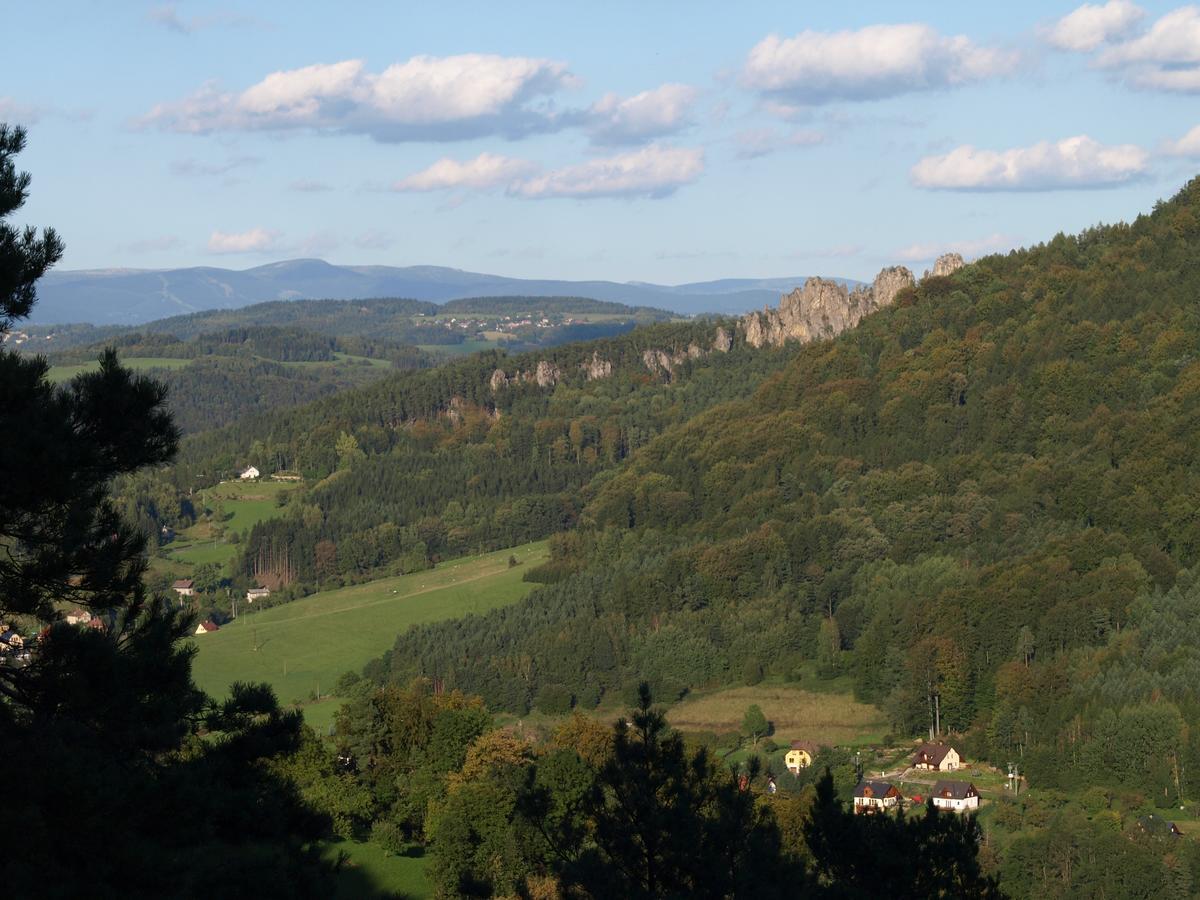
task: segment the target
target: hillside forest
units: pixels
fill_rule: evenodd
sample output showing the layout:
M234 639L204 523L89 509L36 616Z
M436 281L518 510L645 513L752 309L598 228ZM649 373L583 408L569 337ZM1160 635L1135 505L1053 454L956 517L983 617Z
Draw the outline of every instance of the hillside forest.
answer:
M54 387L46 359L0 349L13 416L44 426L5 450L6 475L57 459L64 477L30 479L1 510L0 614L26 617L47 639L37 666L0 670L0 731L32 809L34 787L64 770L25 834L8 838L34 861L48 861L88 775L73 747L92 755L109 786L79 813L84 832L120 812L128 840L94 872L72 865L64 897L92 877L107 890L146 857L131 891L151 895L204 877L167 805L194 802L200 848L233 861L217 885L235 897L250 883L279 885L279 896L323 896L350 870L335 841L366 840L396 856L428 856L428 877L439 896L608 897L748 896L1193 897L1200 888L1200 844L1139 826L1149 812L1200 819L1200 428L1200 177L1144 215L925 277L856 327L828 340L755 350L736 321L594 308L600 333L570 331L448 355L406 330L313 328L341 316L329 300L198 314L204 325L82 336L55 364L82 364L105 345L99 365ZM549 538L550 560L522 574L535 588L515 603L402 631L389 650L338 681L343 704L324 738L280 705L268 685L234 684L226 700L205 697L190 681L192 617L171 603L154 553L207 515L199 498L249 466L290 479L274 511L237 534L229 570L202 586L195 610L222 619L231 593L266 584L275 603ZM763 682L841 686L887 718L886 747L948 739L977 764L1019 770L1026 789L976 817L940 815L930 804L897 816L853 816L845 801L865 771L848 748L823 748L810 770L777 786L759 725L733 771L713 754L714 737L670 730L662 710L700 693ZM32 310L36 280L62 253L53 232L38 245L30 231L0 322L9 333ZM364 300L366 319L510 315L513 300L494 298L449 310ZM4 215L20 207L27 189L10 161L24 144L21 131L0 131ZM120 358L188 360L151 379L121 366ZM61 620L66 607L84 606L109 625L71 630ZM203 778L233 784L227 803L196 788ZM231 844L224 828L245 828L253 840ZM94 441L49 440L88 428ZM230 399L262 382L253 402ZM311 385L293 375L321 365Z

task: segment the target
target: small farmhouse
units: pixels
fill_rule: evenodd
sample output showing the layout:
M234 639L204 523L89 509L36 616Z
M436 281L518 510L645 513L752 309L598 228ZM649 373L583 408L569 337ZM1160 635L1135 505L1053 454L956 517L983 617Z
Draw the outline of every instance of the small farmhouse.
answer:
M979 793L973 784L965 782L946 780L939 780L935 784L931 795L933 804L936 808L950 810L956 812L978 809L980 800Z
M260 478L260 472L255 466L250 466L239 472L239 478L242 480L250 480Z
M959 754L953 747L943 744L924 743L920 746L912 759L912 766L919 769L925 769L941 771L955 771L961 766L961 760Z
M1164 819L1156 814L1149 814L1138 819L1136 823L1139 830L1147 834L1159 837L1179 837L1183 834L1175 823Z
M785 765L792 774L799 774L800 770L810 766L820 747L814 743L806 741L792 741L789 749L785 756Z
M196 635L202 635L219 630L219 626L212 619L208 619L198 625L194 633Z
M189 597L194 595L194 584L192 579L180 579L173 582L172 589L182 597Z
M857 785L854 791L853 807L855 813L872 813L890 809L897 807L902 797L897 788L888 782L872 780L864 780Z
M269 588L263 587L254 587L246 591L246 601L252 603L258 600L264 600L270 596L270 592Z
M85 625L89 623L92 617L90 612L80 609L76 609L66 614L65 620L68 625Z

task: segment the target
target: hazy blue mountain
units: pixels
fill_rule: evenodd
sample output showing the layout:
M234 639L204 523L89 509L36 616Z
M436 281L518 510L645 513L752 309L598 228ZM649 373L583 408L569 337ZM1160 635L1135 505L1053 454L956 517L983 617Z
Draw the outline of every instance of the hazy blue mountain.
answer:
M706 312L734 314L777 302L780 294L802 284L805 278L731 279L672 286L633 282L544 280L511 278L436 266L338 266L316 259L298 259L264 265L242 271L210 267L157 270L115 269L50 272L39 284L38 323L90 322L97 324L137 324L202 310L238 308L263 301L309 298L352 299L379 297L401 297L438 302L469 297L509 295L540 296L581 296L633 305L652 306L687 314Z

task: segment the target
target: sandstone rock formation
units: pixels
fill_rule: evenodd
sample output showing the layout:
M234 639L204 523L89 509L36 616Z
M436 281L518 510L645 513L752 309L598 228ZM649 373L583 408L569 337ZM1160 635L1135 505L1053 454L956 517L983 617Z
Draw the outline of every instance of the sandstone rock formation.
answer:
M538 361L536 368L532 371L517 371L511 377L502 369L497 368L493 373L490 379L490 389L494 393L511 384L535 382L539 387L549 387L557 384L562 377L560 368L547 360Z
M732 335L728 333L724 327L718 327L712 345L712 349L717 352L725 353L731 349L733 341Z
M533 378L540 387L549 387L557 384L561 377L561 371L557 366L545 360L538 362Z
M580 366L581 370L585 372L586 379L590 381L611 376L613 369L613 365L611 361L600 358L598 351L594 351L591 360L583 363Z
M756 348L764 346L780 346L790 340L806 342L834 336L856 325L866 315L891 304L900 290L915 285L913 274L903 266L884 268L876 277L872 285L858 287L851 293L843 284L817 277L807 279L804 285L783 297L778 308L748 314L741 319L739 325L745 335L746 342Z
M959 253L954 252L940 255L935 262L932 272L928 270L924 273L923 278L934 277L942 277L949 276L965 265L963 257Z

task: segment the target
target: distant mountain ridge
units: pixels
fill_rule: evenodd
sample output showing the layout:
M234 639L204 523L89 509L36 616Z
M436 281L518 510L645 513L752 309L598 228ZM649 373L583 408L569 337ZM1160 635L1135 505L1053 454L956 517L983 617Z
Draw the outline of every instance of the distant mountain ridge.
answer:
M779 295L803 284L807 276L759 279L727 279L670 286L638 282L582 281L513 278L435 266L339 266L317 259L296 259L240 270L206 267L155 270L125 269L74 270L48 273L39 284L38 324L88 322L99 325L139 324L177 315L212 309L230 309L273 300L399 297L436 302L483 296L578 296L638 306L655 306L683 314L708 313L738 314L778 302ZM858 282L835 278L853 288Z

